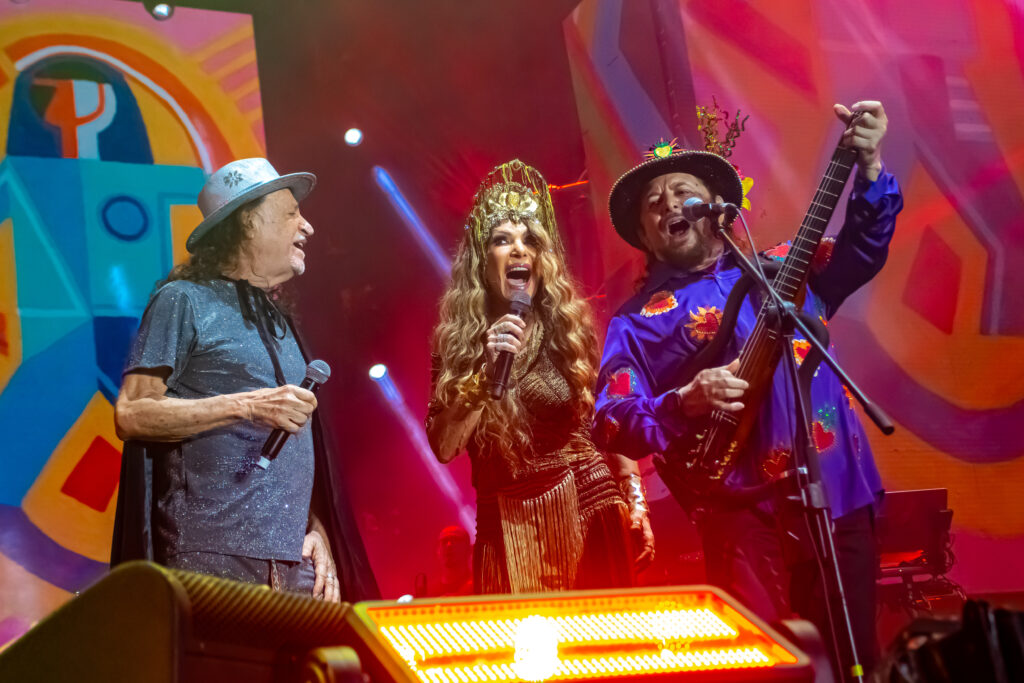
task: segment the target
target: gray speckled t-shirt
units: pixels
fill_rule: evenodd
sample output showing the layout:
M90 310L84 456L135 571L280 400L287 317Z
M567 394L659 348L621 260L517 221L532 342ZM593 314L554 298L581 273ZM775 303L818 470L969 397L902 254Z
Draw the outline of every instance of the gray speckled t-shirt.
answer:
M182 552L203 551L265 559L299 561L306 528L314 471L314 456L310 424L290 437L266 471L253 466L271 429L245 421L192 436L154 460L154 500L153 531L157 557L163 559ZM167 397L195 399L277 386L272 362L255 326L242 318L235 284L225 279L206 282L173 281L161 287L153 296L145 312L124 373L143 369L170 368ZM299 385L307 367L290 328L283 339L274 339L286 382Z

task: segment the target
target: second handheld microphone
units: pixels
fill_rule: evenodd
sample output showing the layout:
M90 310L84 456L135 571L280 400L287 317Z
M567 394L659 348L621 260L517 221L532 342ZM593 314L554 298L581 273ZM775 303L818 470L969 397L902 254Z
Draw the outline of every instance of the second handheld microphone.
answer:
M261 456L257 462L257 466L264 470L268 468L270 463L278 454L289 435L288 431L278 428L271 432L261 450ZM329 365L325 361L317 359L310 362L307 367L305 377L299 386L315 393L321 384L325 383L329 379L331 372Z

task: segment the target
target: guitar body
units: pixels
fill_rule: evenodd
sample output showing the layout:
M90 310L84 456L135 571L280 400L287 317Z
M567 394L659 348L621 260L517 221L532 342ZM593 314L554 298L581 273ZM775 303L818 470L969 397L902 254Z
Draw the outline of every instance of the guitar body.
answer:
M776 329L769 337L773 343L771 355L766 361L739 376L748 382L749 387L744 396L744 409L738 413L715 411L710 415L693 421L693 428L666 453L655 456L654 463L663 481L676 500L689 511L702 507L711 500L740 504L754 500L766 490L767 486L759 486L749 489L724 488L725 480L757 423L761 405L771 387L777 365L781 357L782 349ZM737 310L730 320L728 305L719 332L714 339L724 346L735 326ZM738 292L734 290L729 299L730 303Z
M674 498L689 512L705 508L712 502L728 504L747 504L762 498L775 482L767 481L742 487L725 485L757 424L763 401L770 390L775 371L783 352L777 314L772 306L762 303L755 327L741 349L739 370L734 374L751 385L743 397L744 409L737 414L716 410L705 418L693 422L686 435L663 454L655 457L654 462L659 474ZM837 147L801 226L782 265L772 279L772 284L783 300L802 305L811 262L855 162L856 152L842 147ZM730 294L719 331L712 343L685 365L681 386L688 382L702 369L729 362L720 356L734 329L740 308L752 284L745 276Z

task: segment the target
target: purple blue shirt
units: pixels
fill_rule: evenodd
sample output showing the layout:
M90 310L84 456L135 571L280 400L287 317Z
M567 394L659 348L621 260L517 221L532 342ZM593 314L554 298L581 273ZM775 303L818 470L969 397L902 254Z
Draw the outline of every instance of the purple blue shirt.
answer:
M684 418L673 391L690 380L681 377L684 364L716 335L729 293L743 274L728 253L706 270L684 273L660 261L653 264L642 288L616 312L609 325L598 382L594 436L599 447L637 459L662 451L695 426ZM895 177L884 170L874 183L857 176L849 198L844 225L835 239L825 238L812 266L804 309L827 323L843 301L878 272L884 264L903 198ZM875 502L883 487L864 430L854 409L854 400L829 367L820 365L811 383L812 434L820 454L824 483L834 518ZM726 486L750 486L784 470L790 463L795 423L793 389L781 361L758 415L758 422ZM756 297L748 297L740 308L734 333L717 365L726 365L735 358L757 322ZM809 345L798 335L791 351L801 363ZM763 253L769 258L783 260L789 246L787 242Z

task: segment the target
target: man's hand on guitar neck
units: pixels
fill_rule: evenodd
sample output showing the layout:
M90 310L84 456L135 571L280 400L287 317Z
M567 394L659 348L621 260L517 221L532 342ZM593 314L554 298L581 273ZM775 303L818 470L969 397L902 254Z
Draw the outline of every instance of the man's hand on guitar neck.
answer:
M687 417L697 417L706 415L717 409L729 412L737 412L743 410L744 404L738 401L749 387L748 382L733 375L739 368L739 358L726 366L706 369L699 372L690 383L676 390L682 412Z
M882 169L881 152L881 141L886 132L887 118L882 103L877 101L862 101L855 103L849 110L841 104L834 104L834 111L837 116L848 128L843 135L843 145L858 150L858 173L873 183L877 179ZM855 122L854 118L857 113L862 114Z

